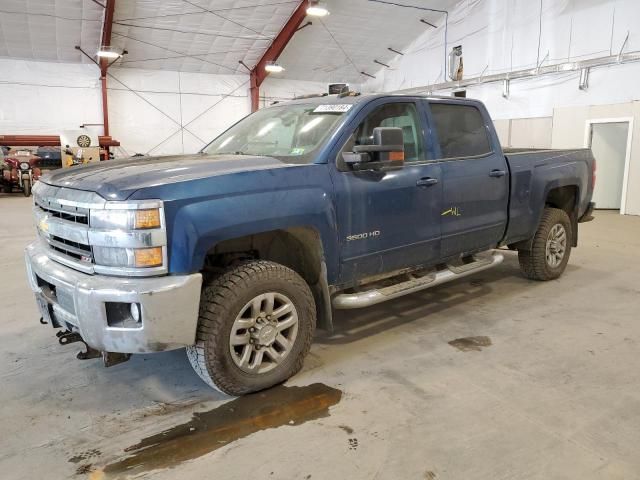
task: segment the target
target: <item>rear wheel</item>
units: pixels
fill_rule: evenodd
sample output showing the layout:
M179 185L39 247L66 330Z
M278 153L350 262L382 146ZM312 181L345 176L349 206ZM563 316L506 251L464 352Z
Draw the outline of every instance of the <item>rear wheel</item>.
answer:
M264 389L285 381L300 370L311 343L316 320L315 306L313 296L306 282L294 271L276 263L264 261L251 261L232 268L203 287L196 344L187 348L187 354L193 368L204 381L214 388L230 395L240 395Z
M528 278L541 281L551 280L559 277L564 271L569 259L573 241L573 234L571 222L568 215L564 210L553 208L545 208L541 221L534 237L531 250L519 250L518 254L521 271Z

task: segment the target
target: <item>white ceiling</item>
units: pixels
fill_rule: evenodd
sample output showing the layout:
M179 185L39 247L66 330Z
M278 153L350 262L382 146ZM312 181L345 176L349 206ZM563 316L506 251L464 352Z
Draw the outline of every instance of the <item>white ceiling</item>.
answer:
M126 48L129 53L119 66L223 74L247 72L238 62L242 59L250 68L257 62L294 11L299 0L178 0L133 0L117 3L112 43Z
M246 72L238 62L242 60L250 67L254 66L298 5L298 0L117 0L114 19L112 44L126 49L128 53L117 66L153 69L225 74ZM297 32L278 61L287 69L280 75L284 78L320 81L346 81L358 83L366 80L361 71L373 74L381 67L373 59L386 63L395 55L387 47L401 50L430 26L420 22L420 17L438 25L444 20L441 14L383 4L366 0L325 0L331 13L323 19L307 17L313 24ZM92 0L0 0L0 57L66 62L88 62L74 47L79 44L89 53L94 53L99 46L102 26L103 9ZM438 9L449 9L459 0L391 0L396 2Z
M6 57L31 60L62 62L72 62L91 61L83 58L82 54L75 49L76 45L90 46L93 51L100 41L104 13L104 9L90 0L0 0L0 57Z
M363 82L368 79L359 72L375 74L382 66L372 61L376 60L387 64L396 54L388 50L388 47L401 51L427 29L433 28L419 21L422 18L436 25L444 24L444 14L399 7L365 0L326 0L331 14L323 19L307 18L314 24L299 31L278 60L286 69L285 76L289 78L336 82L340 81ZM393 2L442 10L453 7L460 0L389 0Z

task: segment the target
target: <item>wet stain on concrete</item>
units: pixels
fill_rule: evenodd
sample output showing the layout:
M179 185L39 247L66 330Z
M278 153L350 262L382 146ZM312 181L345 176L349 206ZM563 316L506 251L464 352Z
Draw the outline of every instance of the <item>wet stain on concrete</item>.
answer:
M103 453L97 449L90 449L73 456L67 460L71 463L79 463L85 460L99 456Z
M90 473L92 470L92 464L85 464L78 466L75 472L76 475L84 475Z
M351 434L354 432L353 428L350 427L346 425L341 425L338 427L347 433L347 434Z
M459 338L448 342L448 344L464 352L473 351L481 351L483 347L487 347L492 345L491 339L486 336L476 336L474 337L469 337Z
M269 390L237 398L212 410L194 414L192 420L141 440L140 442L125 449L127 456L106 466L100 470L94 471L91 478L119 478L124 475L132 475L151 470L174 467L182 462L202 456L234 441L259 431L286 425L298 425L308 421L328 416L330 407L338 403L342 395L342 391L317 383L302 387L277 386Z

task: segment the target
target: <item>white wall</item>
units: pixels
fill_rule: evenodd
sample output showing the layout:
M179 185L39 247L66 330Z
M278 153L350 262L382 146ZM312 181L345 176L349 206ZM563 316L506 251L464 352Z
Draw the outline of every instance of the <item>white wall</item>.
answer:
M551 148L552 140L552 126L553 122L552 117L534 117L536 118L500 119L494 121L494 125L501 143L503 147L544 149Z
M542 15L540 24L540 2L531 0L463 0L450 12L447 49L462 44L465 78L520 69L533 67L549 53L549 58L544 65L568 61L617 54L629 31L629 38L625 51L640 50L640 3L636 0L542 0ZM589 89L585 92L578 89L578 73L571 72L542 78L512 81L510 99L502 99L502 84L488 84L467 88L467 96L481 99L485 102L494 118L522 118L551 115L555 106L609 104L640 99L640 89L637 80L640 76L640 64L628 64L596 69L591 72ZM375 73L376 79L365 82L365 91L386 91L431 85L444 81L444 16L437 29L425 26L426 32L405 49L404 56L397 56L391 63L391 69L384 68ZM448 91L433 91L438 94L448 94Z
M119 156L140 153L156 155L176 154L196 152L216 136L238 120L250 113L249 86L249 75L217 75L117 68L109 69L108 94L110 133L123 146L115 151ZM58 135L65 129L75 129L84 124L102 124L103 118L99 68L93 65L68 64L0 59L0 134L29 134ZM301 95L326 91L325 83L289 80L270 77L261 86L261 106L269 105L276 100L285 100ZM104 133L102 127L90 127L100 134Z
M129 154L140 153L159 155L189 153L196 152L231 125L250 113L249 75L218 75L151 70L111 68L108 83L111 133ZM288 100L296 96L326 91L326 85L322 83L281 79L272 76L267 78L260 88L260 107L268 106L274 101Z
M189 153L196 152L217 135L250 112L247 75L217 75L151 70L111 68L109 72L108 85L109 114L111 135L120 142L124 150L129 154L139 153L157 155Z
M265 80L260 89L261 100L260 105L261 107L270 105L273 101L282 101L291 99L298 96L313 94L321 94L327 91L328 86L327 83L319 82L295 80L279 78L273 74Z
M624 52L640 51L640 2L636 0L542 0L542 4L532 0L463 0L450 12L447 50L456 45L463 45L464 78L488 74L534 67L549 53L544 65L618 54L628 33L629 37ZM498 124L501 142L509 139L509 119L513 130L515 120L536 117L553 117L551 145L556 148L583 147L585 123L588 119L627 116L635 118L626 203L627 213L640 214L640 172L640 101L640 62L591 69L588 90L579 90L579 72L570 72L511 82L509 98L502 98L502 85L498 83L467 87L467 96L482 100ZM429 28L390 63L391 68L377 71L375 80L368 81L362 88L366 91L387 91L432 85L444 81L444 28L442 20L437 29ZM535 138L526 138L526 130L516 139L511 129L511 143L547 144L548 130L545 126ZM433 94L450 94L450 90L437 91ZM526 125L532 120L523 120Z
M99 69L93 65L49 63L6 59L0 59L0 134L49 135L59 135L64 129L77 129L81 124L102 123L102 114L99 75Z
M634 119L630 157L629 163L625 204L627 214L640 215L640 188L636 187L640 184L640 101L609 105L566 107L557 108L554 112L552 146L554 148L573 148L586 146L586 126L589 120L604 119L633 118ZM604 168L606 161L601 161L598 168Z

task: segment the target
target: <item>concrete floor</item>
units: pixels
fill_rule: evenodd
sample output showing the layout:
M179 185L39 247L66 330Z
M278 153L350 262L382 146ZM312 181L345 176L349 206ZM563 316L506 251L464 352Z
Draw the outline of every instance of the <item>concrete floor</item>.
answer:
M561 280L545 283L529 282L520 276L516 256L508 251L503 265L460 281L368 309L337 315L338 334L317 339L303 370L287 386L328 385L331 400L313 415L306 413L322 395L311 391L304 401L305 389L278 389L237 402L207 389L191 369L183 351L137 356L127 363L106 370L99 361L76 361L76 345L60 347L50 327L38 324L36 308L25 279L21 249L33 238L29 200L16 195L0 197L1 284L0 336L0 477L4 479L62 478L251 479L587 479L640 479L640 253L640 218L598 212L596 221L581 227L581 246L573 252L569 267ZM190 421L194 412L208 412L183 428L169 449L155 449L155 461L139 462L129 471L106 468L131 454L123 451L141 440ZM219 429L190 441L190 435L213 424ZM467 341L449 342L466 337L489 337ZM203 423L206 414L217 418ZM163 434L150 443L162 443Z

